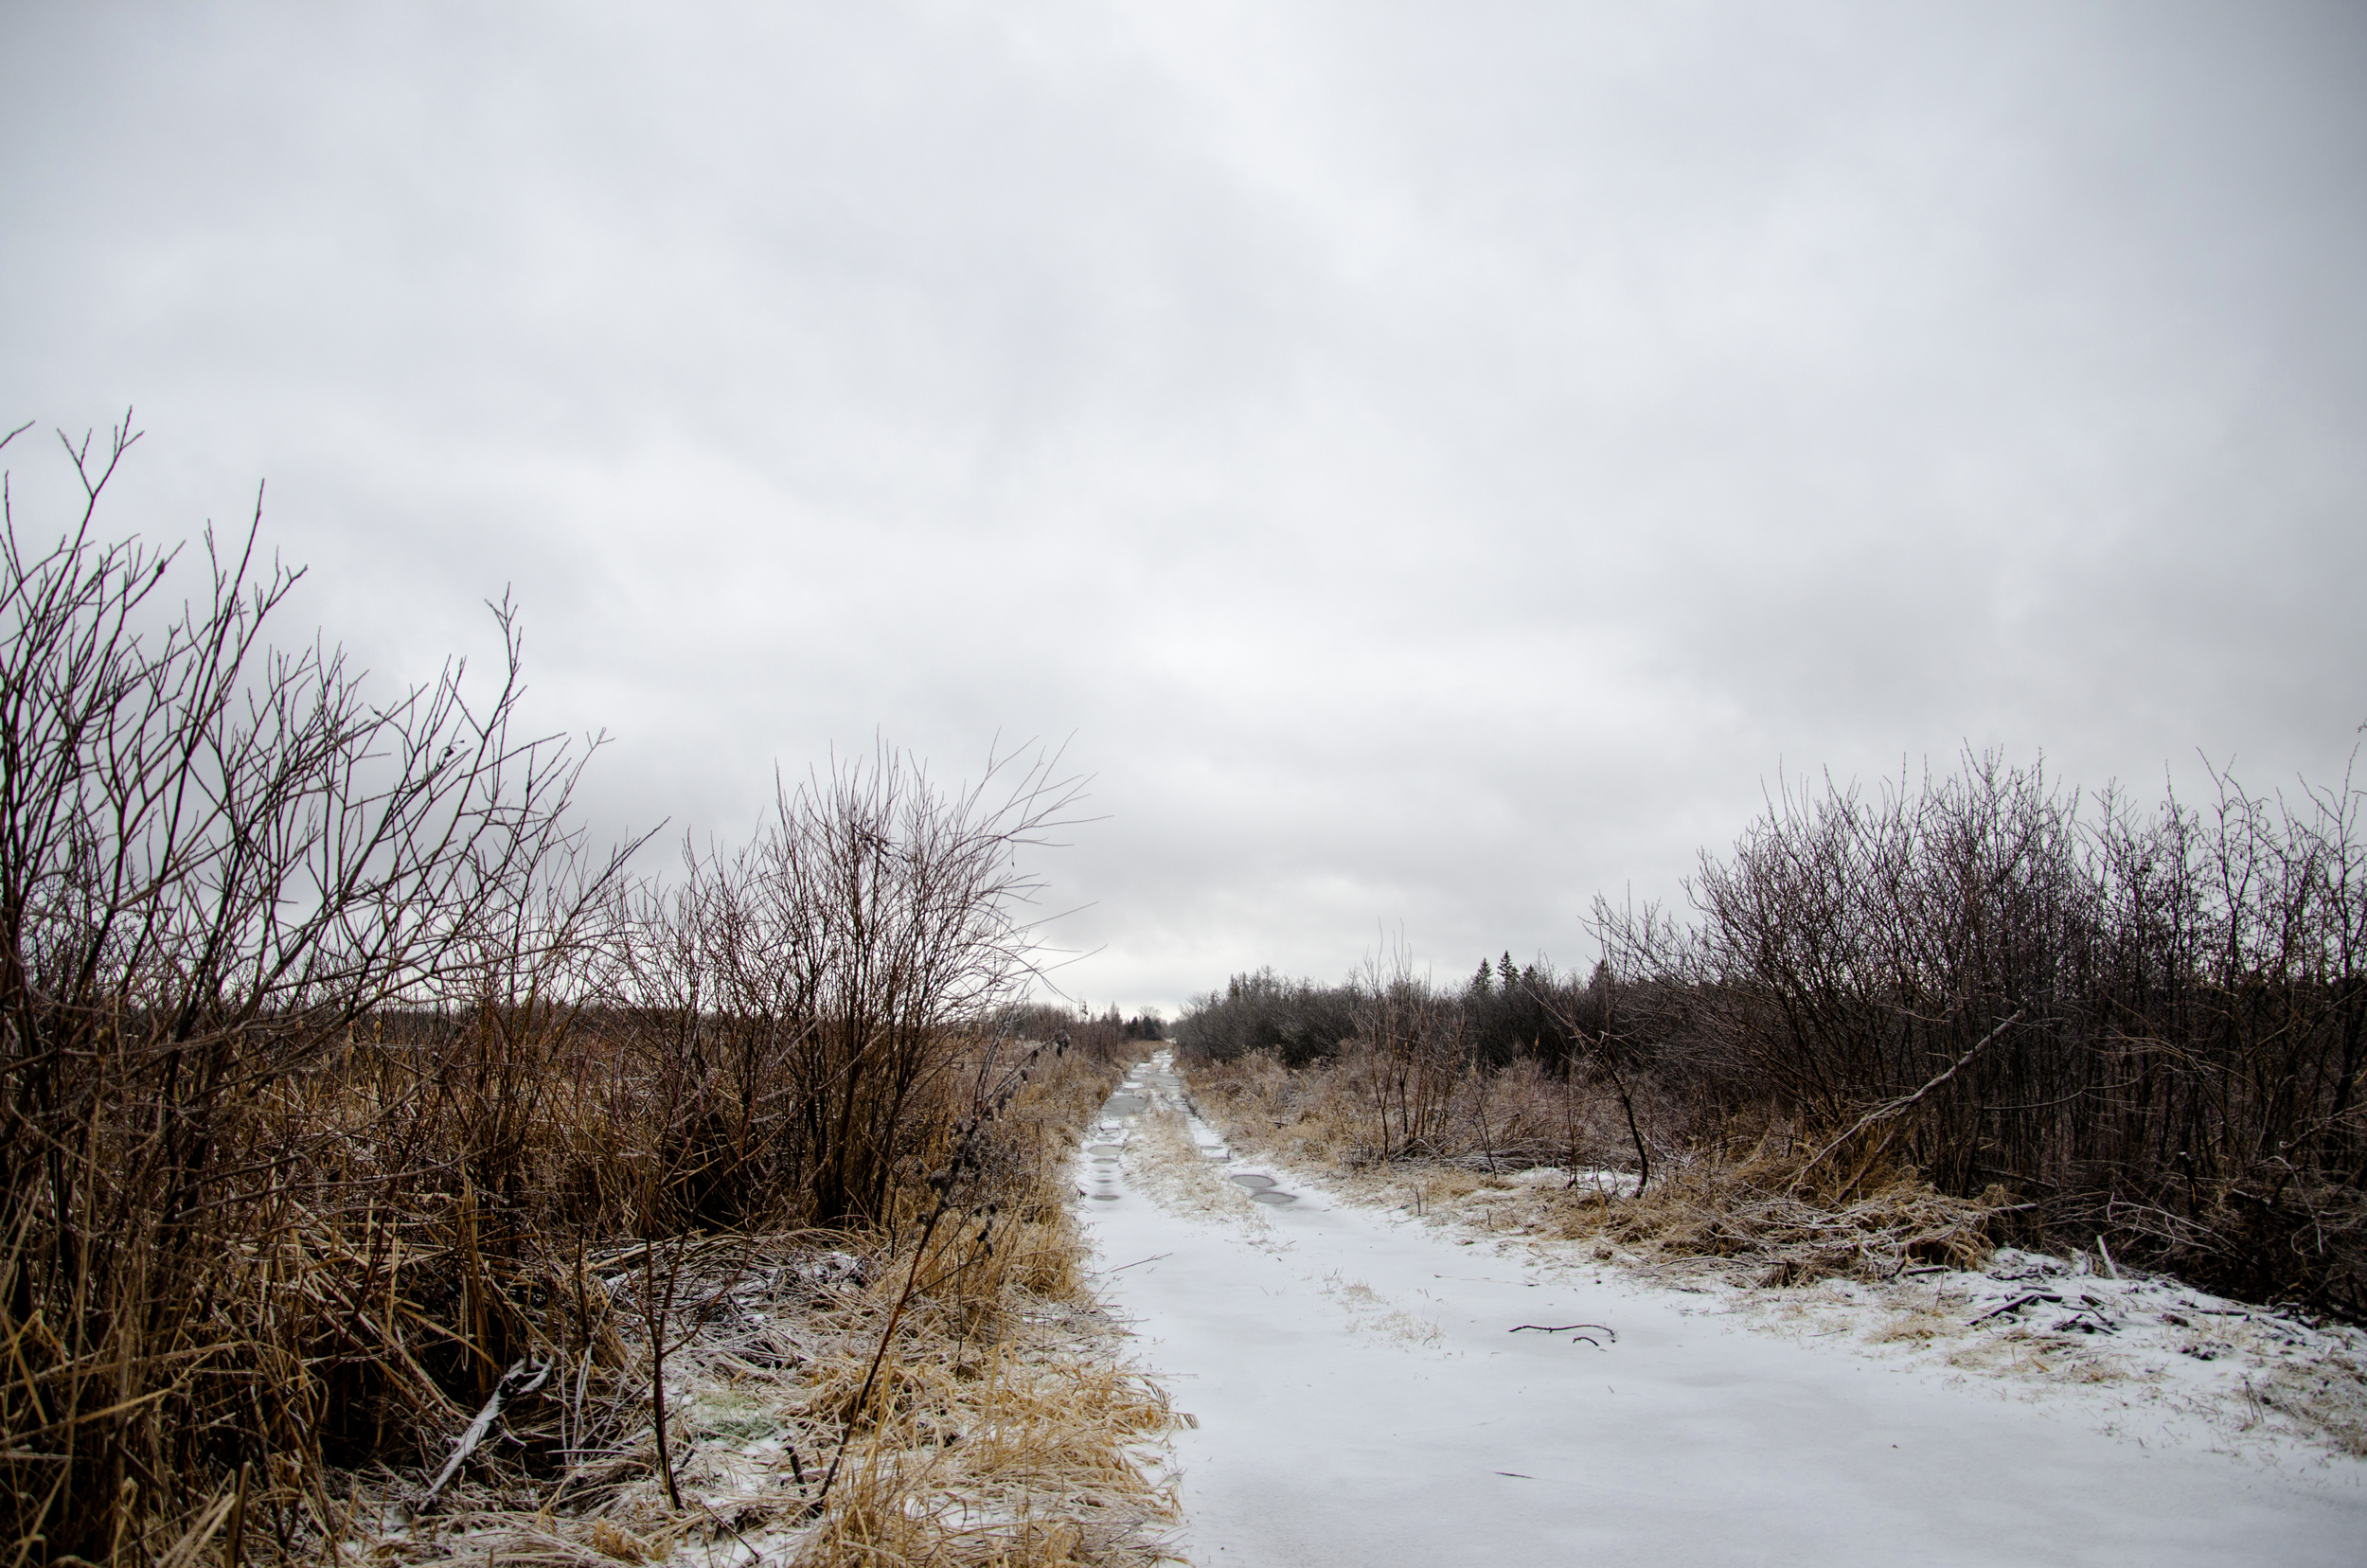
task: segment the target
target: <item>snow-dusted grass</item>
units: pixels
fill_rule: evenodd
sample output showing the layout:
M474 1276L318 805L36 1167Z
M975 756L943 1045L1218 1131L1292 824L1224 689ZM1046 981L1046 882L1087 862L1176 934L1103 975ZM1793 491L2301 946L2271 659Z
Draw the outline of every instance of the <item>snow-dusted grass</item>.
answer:
M1544 1262L1615 1270L1716 1296L1729 1310L1753 1320L2015 1385L2112 1386L2093 1418L2117 1428L2152 1418L2207 1444L2282 1452L2282 1445L2367 1459L2367 1333L2227 1300L2161 1276L2108 1271L2100 1258L2060 1259L2002 1248L1976 1270L1916 1265L1791 1284L1753 1254L1732 1258L1668 1246L1647 1223L1620 1227L1606 1186L1548 1167L1497 1176L1415 1167L1343 1175L1297 1168L1293 1174L1350 1202L1387 1206L1461 1238L1514 1238Z
M1143 1109L1103 1127L1102 1135L1119 1143L1121 1163L1130 1183L1173 1211L1208 1221L1237 1225L1251 1235L1262 1235L1268 1226L1248 1188L1230 1180L1223 1167L1203 1156L1225 1152L1221 1142L1185 1110L1182 1086L1162 1060L1159 1065L1137 1068L1120 1093L1139 1098Z
M2314 1463L2327 1455L2367 1460L2367 1333L2224 1300L2165 1277L2101 1273L2086 1258L2067 1260L2006 1249L1979 1272L1937 1271L1881 1284L1830 1281L1794 1290L1734 1292L1733 1310L1790 1332L1840 1339L1868 1351L1951 1371L1967 1384L1986 1383L2011 1397L2044 1399L2076 1390L2076 1402L2100 1427L2242 1452L2275 1464Z
M543 1509L467 1505L416 1522L391 1497L376 1508L377 1562L674 1563L685 1568L810 1568L841 1564L1150 1564L1161 1559L1173 1500L1153 1474L1172 1415L1160 1387L1120 1365L1111 1322L1086 1301L1025 1288L1058 1280L1063 1258L1016 1259L991 1338L979 1336L969 1313L930 1309L908 1317L825 1512L809 1507L901 1277L890 1256L870 1261L831 1253L766 1260L716 1300L669 1362L668 1402L682 1509L671 1507L653 1470L652 1434L594 1463L603 1474L590 1508L568 1506L571 1488L559 1488ZM1077 1246L1065 1224L1034 1237L1014 1233L1012 1248Z
M2009 1249L1992 1255L1980 1231L1985 1205L1940 1195L1907 1173L1830 1204L1788 1190L1791 1168L1765 1152L1717 1165L1701 1159L1657 1167L1651 1188L1638 1201L1632 1173L1544 1167L1489 1171L1463 1163L1356 1164L1340 1160L1334 1141L1255 1114L1275 1093L1267 1083L1262 1097L1218 1094L1204 1101L1237 1145L1347 1202L1388 1209L1462 1236L1518 1237L1542 1259L1618 1270L1714 1295L1742 1316L1893 1356L1906 1355L2014 1390L2032 1384L2111 1389L2096 1421L2119 1427L2168 1420L2194 1441L2283 1453L2285 1446L2367 1459L2367 1333L2223 1299L2172 1280L2123 1272L2102 1256L2053 1259Z
M1090 1294L1071 1186L1076 1131L1094 1118L1114 1075L1071 1057L1040 1071L1002 1124L1010 1135L994 1151L996 1185L937 1229L867 1399L859 1398L915 1261L911 1228L895 1248L880 1236L814 1233L710 1238L686 1251L667 1330L666 1412L681 1507L665 1493L649 1411L647 1345L632 1335L642 1274L596 1259L586 1284L614 1304L623 1331L601 1350L629 1370L614 1418L570 1425L587 1434L564 1473L528 1491L513 1475L464 1481L426 1508L410 1478L390 1475L356 1489L354 1523L374 1562L663 1563L686 1568L840 1568L844 1565L1093 1564L1143 1568L1163 1559L1173 1501L1156 1473L1172 1414L1162 1388L1121 1364L1119 1333ZM846 1458L823 1507L816 1494L843 1436ZM560 1395L581 1405L584 1387Z
M1793 1125L1746 1119L1657 1155L1650 1181L1583 1164L1559 1185L1543 1176L1521 1179L1539 1193L1517 1222L1606 1246L1613 1253L1757 1272L1767 1282L1790 1284L1836 1274L1883 1279L1913 1264L1977 1265L1989 1250L1988 1221L2007 1198L2001 1187L1974 1199L1942 1193L1913 1170L1878 1155L1841 1163L1825 1158L1839 1146L1803 1139ZM1243 1149L1326 1173L1339 1187L1376 1202L1381 1192L1404 1185L1418 1214L1433 1201L1465 1200L1482 1183L1497 1190L1548 1149L1600 1160L1610 1146L1580 1129L1607 1108L1524 1061L1496 1073L1467 1072L1444 1105L1454 1112L1420 1158L1378 1137L1395 1092L1385 1074L1376 1080L1366 1055L1290 1070L1266 1052L1201 1067L1194 1080L1207 1113ZM1547 1202L1545 1188L1558 1188L1562 1201ZM1561 1138L1547 1138L1559 1113Z
M1255 1167L1191 1123L1188 1139L1163 1139L1161 1157L1273 1176L1297 1202L1260 1207L1264 1236L1239 1235L1210 1214L1166 1203L1147 1139L1114 1201L1081 1204L1101 1254L1105 1294L1135 1318L1141 1357L1199 1421L1174 1437L1188 1549L1197 1562L1783 1563L2357 1563L2367 1537L2367 1470L2308 1401L2333 1402L2348 1341L2261 1316L2229 1317L2195 1292L2001 1253L1985 1269L1762 1289L1711 1270L1622 1266L1622 1248L1539 1226L1527 1204L1568 1201L1563 1176L1399 1171L1347 1186L1262 1150ZM2234 1372L2235 1388L2283 1390L2253 1418L2212 1381ZM2061 1326L2083 1311L2110 1321L2110 1332Z

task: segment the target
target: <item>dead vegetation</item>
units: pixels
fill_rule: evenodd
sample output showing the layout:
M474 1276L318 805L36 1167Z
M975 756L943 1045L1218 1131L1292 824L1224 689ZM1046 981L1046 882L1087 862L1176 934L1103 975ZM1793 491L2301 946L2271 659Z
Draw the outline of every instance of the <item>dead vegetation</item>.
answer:
M612 1312L614 1367L557 1359L554 1376L502 1413L507 1441L559 1440L570 1461L554 1475L498 1461L469 1467L452 1493L430 1506L417 1474L382 1473L356 1486L349 1504L382 1560L434 1561L494 1552L505 1561L662 1560L683 1545L780 1565L1156 1562L1173 1502L1146 1465L1171 1418L1162 1393L1117 1364L1114 1332L1093 1305L1060 1185L1061 1157L1115 1074L1074 1058L1048 1057L988 1127L975 1167L952 1184L947 1218L926 1240L842 1232L713 1237L604 1261L589 1276ZM667 1442L662 1447L648 1390L658 1379L650 1321L663 1329Z
M398 1557L655 1559L685 1539L719 1545L787 1510L805 1517L781 1548L812 1562L1129 1560L1159 1502L1124 1452L1161 1420L1156 1397L1108 1370L1077 1290L1075 1245L1049 1178L1111 1080L1109 1061L1023 1042L1033 1017L1006 1006L1034 969L1020 849L1043 842L1077 796L1048 766L990 766L982 783L949 792L891 749L782 791L771 822L740 852L687 851L675 877L645 881L573 826L569 806L584 750L519 730L521 638L501 610L504 667L481 682L457 664L408 693L378 694L317 640L279 652L264 637L296 574L208 538L196 596L180 603L174 555L98 535L100 496L133 437L68 446L85 506L50 547L27 545L11 500L0 576L0 1519L15 1567L320 1560L349 1543ZM770 1426L731 1452L734 1401L753 1401ZM878 1367L868 1397L848 1388L852 1366Z
M1628 1137L1617 1095L1579 1075L1553 1076L1529 1063L1500 1073L1466 1071L1444 1100L1428 1157L1380 1160L1369 1100L1374 1077L1351 1050L1335 1062L1291 1071L1266 1054L1190 1069L1195 1103L1240 1151L1314 1167L1354 1190L1427 1212L1473 1218L1489 1228L1587 1241L1631 1263L1713 1263L1734 1277L1774 1286L1834 1276L1889 1278L1914 1265L1977 1266L1991 1249L1987 1221L2004 1201L2001 1192L1971 1200L1949 1197L1908 1169L1876 1161L1858 1167L1819 1152L1828 1147L1774 1127L1697 1133L1682 1145L1663 1127L1654 1178L1639 1194L1633 1162L1621 1160Z
M1618 1168L1641 1186L1655 1227L1698 1248L1841 1248L1847 1239L1810 1209L1891 1236L1873 1251L1963 1246L1977 1209L1989 1238L2045 1249L2095 1248L2237 1297L2367 1322L2367 796L2351 781L2263 798L2222 775L2200 810L2171 796L2147 812L2110 790L2088 795L1989 757L1966 757L1958 773L1868 793L1833 786L1781 793L1725 856L1705 852L1689 887L1690 915L1597 903L1590 926L1605 956L1585 977L1487 963L1461 989L1436 988L1401 961L1330 988L1249 973L1197 1000L1176 1027L1180 1060L1195 1073L1303 1071L1273 1132L1326 1162L1516 1162Z
M1129 1179L1135 1187L1172 1212L1223 1225L1237 1233L1263 1239L1272 1228L1244 1187L1228 1179L1219 1167L1204 1157L1192 1134L1185 1111L1169 1092L1153 1081L1144 1083L1144 1107L1122 1148Z
M1987 1228L2002 1194L1969 1200L1943 1195L1912 1170L1892 1169L1848 1185L1823 1179L1797 1149L1776 1152L1763 1144L1736 1155L1714 1153L1676 1167L1638 1197L1601 1191L1570 1191L1556 1222L1559 1235L1594 1238L1644 1256L1715 1258L1749 1267L1761 1286L1787 1285L1841 1275L1870 1279L1896 1278L1916 1264L1977 1268L1992 1249Z

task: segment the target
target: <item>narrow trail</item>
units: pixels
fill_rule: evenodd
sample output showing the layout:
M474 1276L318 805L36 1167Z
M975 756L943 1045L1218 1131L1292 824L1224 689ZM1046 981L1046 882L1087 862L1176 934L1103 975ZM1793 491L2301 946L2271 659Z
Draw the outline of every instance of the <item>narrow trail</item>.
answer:
M1106 1298L1134 1324L1137 1357L1198 1420L1175 1444L1186 1525L1181 1547L1201 1568L1320 1568L1324 1565L1766 1565L2287 1564L2355 1568L2367 1560L2367 1467L2351 1461L2286 1466L2099 1432L2087 1413L1707 1317L1698 1295L1456 1240L1294 1185L1283 1172L1242 1165L1186 1110L1164 1052L1112 1096L1082 1158L1077 1185Z

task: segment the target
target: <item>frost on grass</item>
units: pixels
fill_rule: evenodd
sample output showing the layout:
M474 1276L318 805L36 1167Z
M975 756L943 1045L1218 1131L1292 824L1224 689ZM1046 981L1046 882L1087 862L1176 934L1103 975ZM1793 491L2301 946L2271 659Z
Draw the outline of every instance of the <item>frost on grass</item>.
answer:
M1428 1349L1439 1346L1445 1339L1443 1327L1434 1315L1426 1316L1402 1309L1365 1281L1347 1279L1336 1270L1324 1277L1321 1294L1344 1310L1346 1331L1410 1349Z
M1059 1182L1073 1136L1109 1085L1097 1073L1056 1068L1029 1093L1091 1097L1033 1127L996 1202L936 1232L925 1257L915 1258L914 1240L846 1232L712 1237L665 1254L673 1275L665 1329L665 1431L679 1503L667 1494L650 1397L652 1358L637 1293L652 1286L642 1247L583 1264L583 1288L611 1306L609 1337L548 1395L561 1407L560 1472L540 1478L500 1460L519 1438L498 1421L454 1487L431 1500L409 1475L364 1477L343 1504L371 1562L665 1563L703 1568L833 1568L845 1564L1093 1564L1142 1568L1165 1559L1177 1508L1165 1476L1166 1433L1177 1423L1162 1389L1120 1361L1120 1334L1086 1286L1082 1238ZM917 1281L867 1398L862 1393L908 1279ZM844 1459L825 1500L821 1482L843 1446Z
M1362 1203L1389 1204L1440 1223L1472 1221L1484 1230L1553 1235L1592 1247L1604 1260L1692 1275L1756 1274L1767 1284L1795 1284L1827 1276L1886 1277L1912 1264L1977 1265L1988 1251L1987 1219L2004 1200L1999 1191L1971 1200L1941 1193L1911 1169L1875 1163L1844 1176L1794 1139L1772 1136L1658 1157L1649 1184L1624 1170L1507 1165L1494 1144L1452 1159L1378 1158L1370 1113L1340 1073L1295 1073L1263 1055L1212 1068L1199 1103L1237 1149L1325 1176L1331 1187ZM1517 1098L1519 1085L1505 1078L1489 1091ZM1498 1115L1512 1118L1517 1108L1506 1098Z
M585 1454L531 1507L489 1487L466 1488L430 1511L400 1484L354 1500L378 1528L367 1558L375 1562L643 1563L821 1568L842 1564L1151 1564L1164 1560L1175 1499L1155 1474L1173 1416L1160 1388L1118 1363L1116 1330L1075 1287L1077 1239L1063 1216L1018 1229L986 1315L977 1291L956 1308L933 1301L907 1314L877 1386L850 1435L842 1474L818 1514L810 1502L840 1438L902 1275L893 1256L873 1257L858 1274L831 1268L848 1255L801 1256L796 1237L719 1283L667 1358L668 1430L682 1508L671 1506L655 1470L655 1430L645 1423L627 1442Z

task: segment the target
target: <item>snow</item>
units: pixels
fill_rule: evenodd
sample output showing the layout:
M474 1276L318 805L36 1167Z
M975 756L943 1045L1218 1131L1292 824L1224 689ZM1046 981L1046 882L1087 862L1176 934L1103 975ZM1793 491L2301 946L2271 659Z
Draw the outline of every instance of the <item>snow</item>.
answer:
M1186 1522L1180 1546L1200 1567L1397 1563L1848 1564L2358 1564L2367 1561L2367 1465L2297 1441L2216 1442L2217 1428L2103 1391L2091 1396L1960 1366L1912 1336L1888 1355L1822 1327L1849 1313L1845 1289L1828 1290L1788 1317L1735 1310L1717 1290L1672 1288L1535 1248L1347 1205L1286 1169L1234 1161L1215 1132L1183 1111L1165 1054L1129 1079L1080 1164L1081 1213L1099 1253L1105 1297L1135 1325L1138 1358L1197 1419L1172 1445ZM2197 1299L2038 1268L2026 1282L1974 1275L1918 1282L1951 1326L1979 1292L2092 1294L2103 1316L2188 1333ZM2088 1304L2042 1301L1949 1334L2003 1345L2006 1322ZM1255 1203L1237 1175L1265 1175L1287 1203Z
M2162 1276L2094 1272L2087 1257L2069 1260L2006 1249L1981 1273L1931 1270L1881 1287L1841 1282L1737 1299L1735 1309L1820 1338L1845 1335L1867 1353L1904 1357L2003 1382L2053 1385L2030 1396L2061 1399L2067 1383L2100 1424L2150 1438L2221 1448L2269 1464L2330 1466L2337 1456L2367 1454L2367 1333L2335 1325L2313 1325L2288 1313L2234 1303Z

